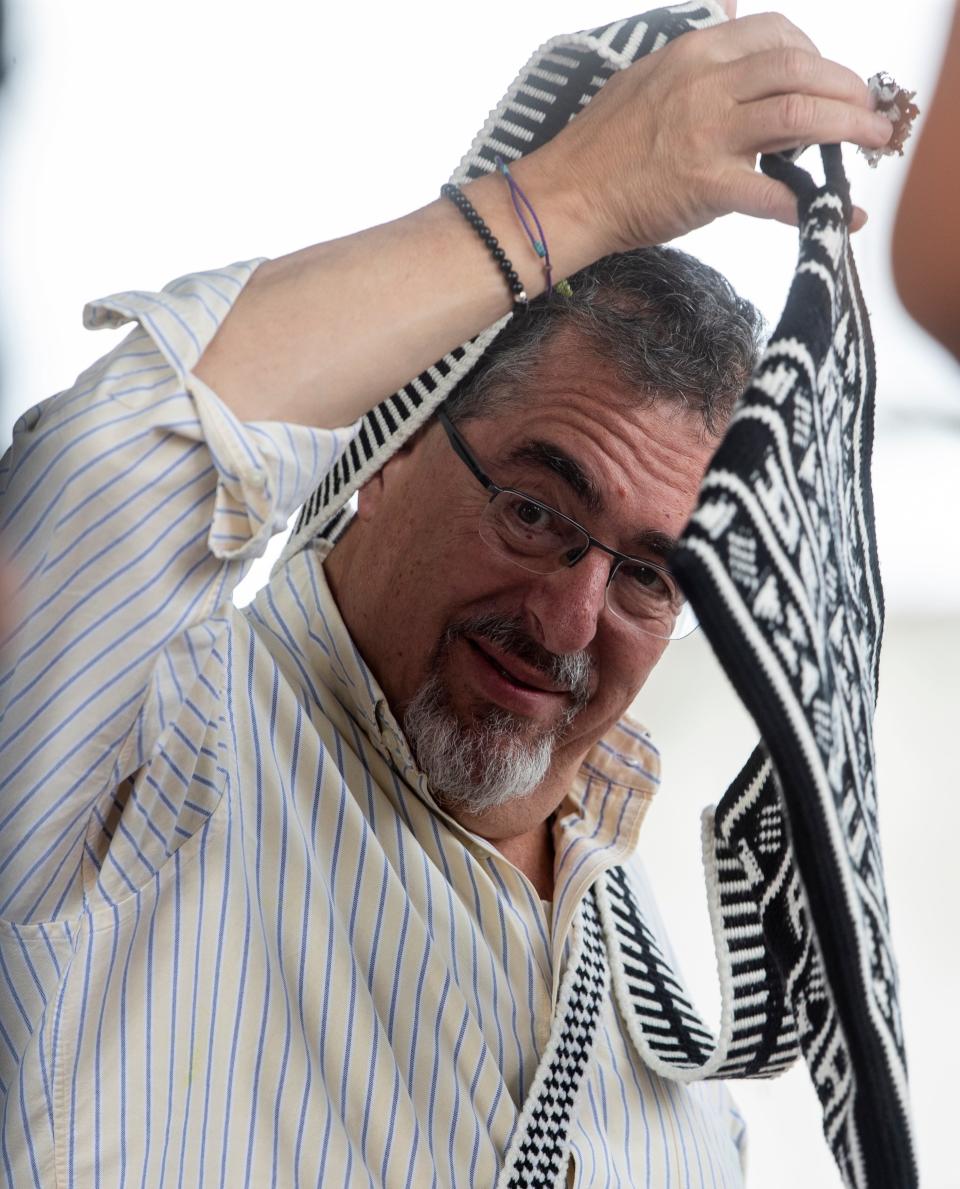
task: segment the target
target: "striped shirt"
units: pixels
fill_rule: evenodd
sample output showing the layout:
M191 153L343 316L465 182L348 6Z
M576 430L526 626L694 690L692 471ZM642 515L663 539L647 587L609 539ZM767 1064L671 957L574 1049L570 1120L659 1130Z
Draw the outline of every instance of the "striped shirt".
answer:
M555 820L556 898L545 907L527 879L491 845L461 827L437 806L374 677L349 637L312 548L294 555L243 612L231 603L233 587L331 465L351 433L270 422L242 424L191 371L257 262L182 278L158 294L124 293L87 307L88 326L136 324L126 339L64 391L23 415L0 473L4 541L26 591L4 659L0 699L0 1167L11 1186L493 1186L549 1034L576 907L599 874L615 863L627 866L649 920L658 920L636 853L641 823L657 783L657 755L645 733L625 719L591 751ZM723 1085L667 1083L640 1063L612 1000L603 1007L598 1041L572 1130L571 1185L742 1186L743 1125Z

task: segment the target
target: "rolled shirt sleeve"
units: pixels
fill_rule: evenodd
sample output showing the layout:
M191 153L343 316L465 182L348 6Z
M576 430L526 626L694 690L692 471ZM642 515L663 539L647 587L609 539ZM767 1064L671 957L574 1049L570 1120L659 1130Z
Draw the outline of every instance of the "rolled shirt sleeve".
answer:
M16 423L12 446L0 465L0 536L19 591L0 665L0 918L26 921L78 908L85 832L91 815L107 804L117 786L145 762L216 644L234 587L331 466L355 429L324 430L272 421L241 423L208 387L192 371L259 261L179 278L158 293L126 292L89 304L84 315L88 328L136 325L123 342L79 377L74 386L31 409Z

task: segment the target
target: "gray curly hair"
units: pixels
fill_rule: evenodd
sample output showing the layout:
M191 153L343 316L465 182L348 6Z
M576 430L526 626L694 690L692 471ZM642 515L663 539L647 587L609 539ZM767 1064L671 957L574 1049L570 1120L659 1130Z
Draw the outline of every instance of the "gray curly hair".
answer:
M713 437L721 433L758 360L764 328L762 316L753 304L740 296L720 273L687 253L666 247L650 247L607 256L568 278L573 296L544 295L531 302L528 311L513 318L488 349L484 357L448 399L444 407L453 422L494 415L522 393L546 344L561 331L573 332L589 348L613 364L622 381L640 401L676 403L700 412L706 432Z

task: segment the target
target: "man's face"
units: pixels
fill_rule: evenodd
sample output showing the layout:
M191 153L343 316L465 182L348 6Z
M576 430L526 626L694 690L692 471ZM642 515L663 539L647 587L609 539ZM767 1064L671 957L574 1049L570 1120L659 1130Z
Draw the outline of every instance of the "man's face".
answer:
M606 605L605 592L612 558L593 548L575 566L545 575L530 572L497 555L479 536L478 525L490 495L454 453L441 426L435 422L410 449L393 459L362 493L352 561L328 567L348 625L414 746L414 750L450 812L469 828L492 839L519 834L547 817L561 800L588 749L623 715L667 644L616 617ZM459 428L475 458L495 483L529 494L580 522L595 538L624 553L662 563L662 546L679 535L693 508L702 476L717 443L703 438L700 418L668 404L636 405L605 363L560 341L547 350L524 394L499 414L463 422ZM495 806L479 768L502 757L523 791ZM459 756L458 786L448 790L420 753L446 747L445 773ZM468 794L473 779L479 802Z

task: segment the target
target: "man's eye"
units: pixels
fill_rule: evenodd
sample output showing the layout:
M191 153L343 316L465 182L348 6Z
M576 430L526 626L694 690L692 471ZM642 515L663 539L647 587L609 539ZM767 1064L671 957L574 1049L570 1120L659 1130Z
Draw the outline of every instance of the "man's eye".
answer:
M527 528L548 528L552 518L541 506L529 501L516 501L513 506L513 516Z
M563 547L569 534L566 523L549 509L529 498L505 493L496 508L499 523L497 530L504 544L524 550L552 551Z
M622 567L622 572L630 585L648 595L660 599L671 600L677 595L677 589L667 576L650 566L639 564L635 564Z

